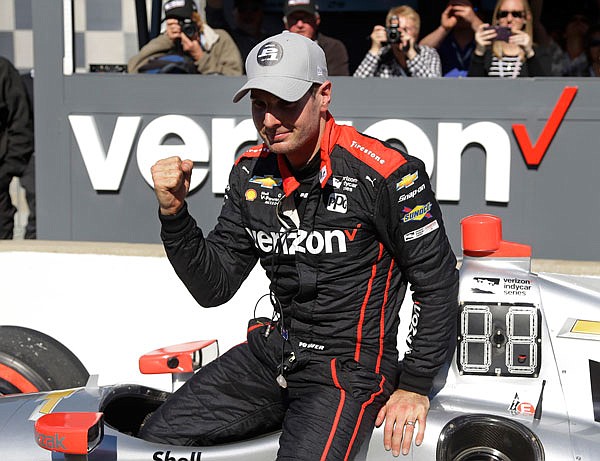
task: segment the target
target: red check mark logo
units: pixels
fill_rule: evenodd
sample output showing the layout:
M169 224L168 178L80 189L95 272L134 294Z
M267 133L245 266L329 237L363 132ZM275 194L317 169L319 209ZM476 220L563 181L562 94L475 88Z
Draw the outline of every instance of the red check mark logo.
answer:
M551 142L564 118L566 113L576 94L578 89L577 87L565 87L554 108L536 144L532 145L530 138L525 125L521 124L513 124L512 127L516 138L528 166L539 166Z

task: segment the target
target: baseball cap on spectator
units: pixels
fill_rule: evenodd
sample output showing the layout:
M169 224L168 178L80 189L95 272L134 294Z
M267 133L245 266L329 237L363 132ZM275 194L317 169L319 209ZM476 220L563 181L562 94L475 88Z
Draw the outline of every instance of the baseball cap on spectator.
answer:
M258 89L266 91L286 101L294 102L300 99L311 87L314 83L323 84L327 79L328 74L325 55L321 47L313 41L299 34L284 31L277 35L267 38L253 48L246 59L247 82L236 93L233 98L234 104L241 100L251 89Z
M316 5L314 0L285 0L284 9L284 16L288 16L293 13L297 11L303 11L308 13L312 15L316 14L318 10L318 6Z
M164 4L165 18L168 19L190 19L193 12L198 12L197 6L194 0L171 0Z

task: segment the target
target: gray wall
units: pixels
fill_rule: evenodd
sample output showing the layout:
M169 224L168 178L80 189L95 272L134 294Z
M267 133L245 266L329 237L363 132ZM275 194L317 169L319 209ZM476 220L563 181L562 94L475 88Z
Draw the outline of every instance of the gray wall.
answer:
M486 152L478 143L466 146L461 157L460 200L441 201L446 224L455 252L460 253L460 219L474 213L491 213L504 218L504 239L531 244L536 258L600 260L600 245L596 236L600 212L597 180L600 169L599 141L600 133L600 81L592 79L521 79L514 81L491 79L420 79L367 80L339 77L333 79L334 97L332 112L337 120L351 120L360 131L383 119L400 119L412 122L422 129L433 147L435 166L445 153L444 146L437 146L439 124L453 122L466 126L483 121L493 122L503 128L510 141L510 198L506 201L486 202L484 193ZM203 129L212 145L212 120L232 117L237 123L249 118L249 102L231 103L231 95L244 82L242 78L202 76L148 76L109 74L62 75L62 0L33 0L33 30L47 30L34 37L35 63L37 187L38 195L38 235L41 239L138 242L159 242L156 202L152 190L140 173L136 161L138 136L150 122L166 114L186 115ZM69 115L90 115L94 117L104 150L109 149L118 116L137 116L141 117L119 189L115 191L98 191L93 187L79 147L68 119ZM534 168L527 166L512 130L513 123L524 123L534 145L563 90L566 86L578 86L578 92L539 166ZM215 159L211 157L208 177L188 199L192 213L207 231L214 225L223 197L211 191ZM439 172L434 168L432 178L434 186Z

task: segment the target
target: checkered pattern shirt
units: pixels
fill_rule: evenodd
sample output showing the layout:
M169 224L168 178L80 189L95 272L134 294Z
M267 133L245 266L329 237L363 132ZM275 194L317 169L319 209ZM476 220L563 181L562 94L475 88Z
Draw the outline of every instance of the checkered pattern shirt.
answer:
M381 49L379 55L374 55L368 52L352 76L361 78L372 77L390 78L393 77L419 77L423 78L436 77L441 77L441 61L439 55L435 49L427 46L419 46L417 54L414 59L407 60L407 69L402 68L394 56L391 47L388 45Z

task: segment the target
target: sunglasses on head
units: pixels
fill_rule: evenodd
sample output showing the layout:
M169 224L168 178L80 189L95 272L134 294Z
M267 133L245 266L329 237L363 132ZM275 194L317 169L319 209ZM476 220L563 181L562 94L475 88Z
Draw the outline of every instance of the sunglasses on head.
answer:
M499 10L497 14L497 18L499 19L508 17L509 14L511 14L513 18L517 18L519 19L524 18L526 12L522 11L513 11Z

